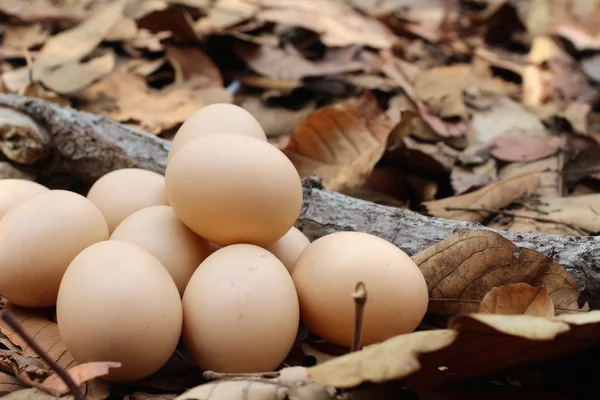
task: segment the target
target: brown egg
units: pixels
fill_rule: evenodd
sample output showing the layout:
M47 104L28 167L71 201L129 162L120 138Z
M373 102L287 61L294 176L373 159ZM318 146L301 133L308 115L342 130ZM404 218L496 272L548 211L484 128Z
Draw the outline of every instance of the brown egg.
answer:
M22 179L0 179L0 220L12 206L16 205L33 196L48 191L48 188L35 182Z
M206 106L199 110L185 121L179 129L172 141L170 150L168 156L168 161L184 146L202 135L214 134L220 135L225 133L247 135L266 141L266 136L260 124L253 115L243 108L233 104L225 103L219 103Z
M281 239L265 248L277 257L285 266L290 273L298 257L310 243L309 239L299 230L293 226Z
M180 150L167 166L166 177L166 188L169 201L178 217L197 234L209 241L222 246L238 243L245 243L267 246L278 240L291 228L298 217L302 206L302 187L300 178L294 166L283 153L266 142L249 136L228 134L223 136L209 135L197 139Z
M238 373L272 371L283 361L291 349L295 340L299 323L298 300L292 279L282 263L265 249L250 244L235 244L218 250L206 259L194 273L183 295L184 326L182 335L186 348L200 369L222 372Z
M114 361L123 363L120 368L111 369L102 379L113 381L135 381L151 375L163 366L174 352L180 337L182 322L182 307L177 288L164 266L147 251L135 245L119 241L103 241L87 248L78 255L69 266L60 285L56 312L60 331L69 352L78 363L98 361Z
M9 210L0 222L0 294L14 304L25 307L49 307L55 305L61 279L69 264L77 254L92 244L108 239L108 229L102 214L94 204L81 195L72 192L60 190L51 190L32 197Z
M103 176L95 182L88 192L87 196L102 212L108 224L110 233L127 217L135 212L147 207L159 205L169 205L165 191L165 180L163 176L157 173L143 169L131 168L114 170Z
M165 266L176 284L181 296L189 280L196 269L205 258L213 252L210 243L195 234L178 219L170 206L154 206L143 209L132 214L119 224L111 236L109 240L118 240L135 244L151 253Z
M362 282L366 285L367 301L364 312L362 346L383 341L397 335L414 331L424 317L428 304L428 288L422 273L409 256L392 244L375 236L358 232L339 232L322 237L311 243L299 257L291 274L299 296L302 322L312 331L326 340L334 344L347 347L351 346L354 329L355 308L352 296L358 282Z

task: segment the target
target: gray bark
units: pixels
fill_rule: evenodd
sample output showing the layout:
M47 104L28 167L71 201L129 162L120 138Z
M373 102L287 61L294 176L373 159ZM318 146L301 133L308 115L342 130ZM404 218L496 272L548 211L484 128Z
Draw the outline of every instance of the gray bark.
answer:
M41 148L43 155L34 165L46 174L66 173L88 182L92 182L106 173L115 169L130 167L144 168L161 173L165 171L169 142L144 132L136 130L100 116L71 109L67 109L46 101L13 95L0 95L0 107L10 108L26 115L36 122L47 137L31 135L11 139L18 147L20 139L23 149ZM312 240L324 235L340 231L360 231L376 235L393 243L411 256L437 243L458 230L469 229L490 229L479 224L460 222L429 217L407 210L383 206L325 190L318 179L310 178L304 181L304 205L297 225ZM584 290L582 298L593 308L600 305L600 240L596 237L576 237L493 230L521 247L531 248L554 258L567 268ZM0 132L0 145L3 139L3 128ZM20 157L27 159L26 153Z

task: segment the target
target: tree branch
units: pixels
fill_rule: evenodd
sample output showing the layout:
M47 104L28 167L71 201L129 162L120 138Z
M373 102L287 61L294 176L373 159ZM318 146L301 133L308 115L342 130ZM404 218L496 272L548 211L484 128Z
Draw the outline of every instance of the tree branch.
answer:
M32 99L14 95L0 95L0 108L13 109L31 118L45 134L21 133L19 138L11 138L11 145L23 151L11 153L13 162L21 162L31 159L41 152L42 156L34 165L42 174L66 173L88 182L92 182L111 170L128 167L136 167L164 173L170 142L131 128L100 116L62 107L39 99ZM318 179L305 179L304 184L304 205L297 225L312 240L327 234L340 231L359 231L374 234L391 242L409 254L413 255L437 243L458 230L467 229L490 229L479 224L453 221L423 216L412 211L383 206L324 190ZM577 237L528 233L522 233L494 230L520 247L531 248L554 258L567 268L584 290L583 299L590 302L592 308L600 307L600 239L596 237ZM13 127L14 122L3 120L0 115L0 147L6 140L7 127Z

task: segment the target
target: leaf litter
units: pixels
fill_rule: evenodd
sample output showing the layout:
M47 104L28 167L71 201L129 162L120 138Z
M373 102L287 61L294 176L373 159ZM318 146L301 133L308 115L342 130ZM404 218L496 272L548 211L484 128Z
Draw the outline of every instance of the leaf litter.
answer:
M2 41L2 92L31 96L96 113L169 139L184 120L201 107L218 102L233 102L251 111L264 126L269 139L291 159L302 177L320 175L326 188L379 203L421 211L437 217L472 222L516 232L540 232L584 236L600 232L600 210L596 210L600 115L597 109L599 40L596 27L598 2L575 1L563 4L544 1L415 2L250 0L62 1L30 0L26 2L0 1ZM512 365L550 360L598 343L594 327L598 319L579 298L581 290L563 266L538 252L518 247L489 230L461 231L413 257L427 278L431 298L429 317L439 314L454 316L442 329L420 330L345 356L328 356L304 342L304 350L319 355L319 363L292 386L276 381L260 382L244 377L206 383L200 393L210 387L212 400L240 397L249 384L259 392L250 399L275 398L283 393L300 400L313 390L330 397L329 387L350 388L362 383L402 379L408 386L427 386L468 379ZM45 384L64 395L62 384L14 332L0 324L1 366L0 391L21 398L45 396L39 389ZM6 306L56 362L79 376L89 398L104 399L113 388L93 378L111 364L75 366L64 346L50 312L26 310ZM33 164L43 156L37 148L11 148L10 135L44 134L43 127L8 113L0 147L13 166ZM127 394L131 399L171 398L197 384L189 370L167 369L162 379L152 379ZM2 178L16 173L13 169L1 168Z

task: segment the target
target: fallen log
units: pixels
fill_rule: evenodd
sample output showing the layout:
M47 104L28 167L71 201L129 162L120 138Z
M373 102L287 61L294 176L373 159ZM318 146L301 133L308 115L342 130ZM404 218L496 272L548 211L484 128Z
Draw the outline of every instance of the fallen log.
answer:
M164 174L170 142L111 120L101 116L63 107L48 101L7 94L0 96L0 149L14 165L30 165L38 171L40 175L67 174L89 183L112 170L130 167L143 168ZM460 222L429 217L407 210L383 206L325 190L317 177L304 180L304 203L298 225L311 240L337 231L358 231L370 233L386 239L411 255L415 254L437 243L458 230L471 229L490 229L479 224ZM532 248L555 259L566 267L583 289L582 300L588 301L593 309L600 305L600 239L596 237L577 237L493 230L521 247Z

